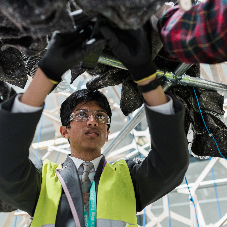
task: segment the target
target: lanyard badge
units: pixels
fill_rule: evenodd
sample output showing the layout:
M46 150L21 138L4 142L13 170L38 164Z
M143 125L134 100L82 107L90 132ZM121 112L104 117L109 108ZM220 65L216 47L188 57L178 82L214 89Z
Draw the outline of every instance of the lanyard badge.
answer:
M96 197L95 186L95 182L94 179L90 190L89 205L89 216L87 213L85 209L84 207L84 215L85 223L85 227L95 227L96 225Z

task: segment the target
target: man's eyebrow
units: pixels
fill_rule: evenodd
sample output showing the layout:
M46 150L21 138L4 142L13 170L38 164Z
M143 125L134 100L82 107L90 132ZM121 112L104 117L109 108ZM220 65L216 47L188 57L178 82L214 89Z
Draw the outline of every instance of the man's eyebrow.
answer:
M85 111L89 111L86 109L77 109L73 112L81 110Z
M90 110L84 109L77 109L73 112L77 111L81 111L80 110L88 112ZM105 112L106 114L106 111L102 109L100 110L95 110L93 111L100 112Z

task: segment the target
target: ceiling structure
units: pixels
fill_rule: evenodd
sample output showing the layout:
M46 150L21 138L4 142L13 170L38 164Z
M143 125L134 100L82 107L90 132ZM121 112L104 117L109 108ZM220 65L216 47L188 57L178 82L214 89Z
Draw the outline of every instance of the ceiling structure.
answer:
M66 140L62 139L58 129L61 125L59 118L59 113L61 102L73 92L86 86L87 81L92 81L95 75L103 76L102 80L109 78L112 82L112 86L108 86L103 82L101 90L107 97L110 103L113 114L113 118L109 140L102 151L106 156L108 162L113 162L121 158L133 158L136 160L141 160L148 155L150 148L150 137L144 116L145 114L143 106L138 103L139 110L135 107L128 109L129 103L125 102L132 93L133 86L126 82L130 76L126 75L126 80L118 84L115 80L116 74L125 75L125 68L114 56L105 52L99 56L99 64L96 70L78 70L72 69L69 73L65 75L63 80L46 101L47 108L43 111L43 118L49 120L52 125L52 140L35 142L32 145L31 152L36 158L49 159L58 163L63 161L66 154L70 154L70 147ZM0 34L0 45L3 52L0 56L0 80L7 84L1 84L0 88L5 88L1 95L7 93L7 97L2 99L8 98L14 93L5 86L11 84L24 88L26 83L28 85L32 78L37 67L37 63L42 57L48 42L48 38L54 31L58 29L62 31L73 31L73 25L80 21L78 9L78 5L88 11L89 1L70 1L65 9L65 1L56 1L51 13L47 10L50 3L53 7L53 1L49 0L44 5L42 13L38 14L37 20L29 20L29 15L22 15L16 7L18 0L11 5L1 3L0 16L3 22L0 25L4 28L13 30L14 33L7 32ZM165 74L169 81L164 86L165 91L170 90L177 85L183 89L194 87L202 89L201 95L208 90L212 90L214 95L220 94L226 97L227 87L227 63L212 65L207 65L201 64L194 72L188 71L195 66L169 61L163 53L158 40L153 50L154 55L153 58L159 69L158 76ZM148 206L142 213L138 213L138 216L146 215L148 221L145 226L149 227L154 226L161 227L164 219L170 217L187 226L197 226L198 221L202 227L208 226L217 227L227 224L227 210L224 215L210 225L206 225L205 215L200 206L200 201L197 197L197 190L205 184L211 185L214 184L226 184L226 178L204 182L205 178L215 165L220 164L225 172L227 168L227 163L225 158L219 158L208 160L208 155L200 155L192 154L198 158L207 159L207 165L194 182L188 185L182 185L174 191L181 194L190 195L192 199L190 201L190 217L187 217L171 210L168 200L168 196L162 197L163 205L163 212L159 215L152 214L152 205ZM30 217L24 212L17 212L11 211L3 223L3 227L8 227L12 224L12 220L17 216L23 217L17 227L24 227L29 225ZM137 23L129 24L126 16L124 21L119 21L115 12L111 12L116 23L117 20L120 27L131 26L144 24L148 17L141 17ZM223 104L223 114L219 112L219 118L223 117L227 119L227 99L225 98ZM164 1L144 1L154 8L153 4L157 4L157 8L161 7ZM51 23L46 20L43 24L42 18L49 18L51 14L56 15L55 21ZM128 14L131 9L123 7L121 13ZM193 131L187 131L189 140L192 140ZM37 131L38 136L42 134L42 129L38 126ZM5 65L10 68L3 67L2 60L8 61ZM107 16L110 9L108 5L105 8ZM130 92L123 93L124 89L128 87ZM16 21L11 14L10 10L15 13ZM30 28L35 24L37 26L35 30ZM168 68L166 74L162 65ZM130 113L125 116L123 109ZM38 31L43 37L37 37ZM136 97L138 96L138 91L135 91ZM35 10L33 7L29 13ZM150 16L156 12L150 12ZM7 73L11 70L13 74ZM42 127L42 122L38 125ZM188 125L193 125L190 121ZM183 100L187 101L188 97ZM51 100L51 104L47 102Z

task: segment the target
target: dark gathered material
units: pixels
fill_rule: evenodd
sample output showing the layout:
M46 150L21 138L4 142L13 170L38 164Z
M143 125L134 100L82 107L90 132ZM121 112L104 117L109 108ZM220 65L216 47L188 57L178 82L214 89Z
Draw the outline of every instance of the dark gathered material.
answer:
M192 125L193 135L193 139L191 149L194 154L198 156L222 157L219 152L216 144L212 137L209 134L206 129L200 113L196 98L193 89L190 87L185 87L177 86L171 89L172 94L181 101L184 105L186 109L185 122L185 132L188 133L189 126ZM210 91L196 88L196 91L202 113L207 127L210 132L214 137L223 156L227 158L227 128L224 121L224 112L223 108L224 98L223 96L214 91Z
M47 37L35 38L30 37L32 36L24 36L26 37L19 38L5 39L1 39L1 41L3 44L3 48L5 48L9 46L17 49L24 55L29 57L30 56L34 56L38 54L44 50L46 48L47 44Z
M16 92L12 87L8 86L5 82L1 81L0 82L0 103L6 100L7 100L12 96L16 94Z
M32 56L28 57L28 58L25 63L26 69L29 76L33 77L38 67L38 63L42 58L45 52L45 50L43 51L37 55L36 56Z
M95 90L110 86L114 86L117 85L122 84L121 93L120 107L124 115L127 116L134 111L140 107L143 103L143 99L141 94L137 88L137 84L133 82L130 75L128 71L122 69L116 68L99 64L98 65L95 70L91 71L87 71L91 74L96 75L98 75L93 77L90 81L88 81L86 85L88 89Z
M44 35L50 34L56 30L61 29L66 31L73 30L72 21L66 9L67 0L55 0L57 1L49 0L33 0L23 1L11 0L9 1L0 1L1 17L5 20L1 20L0 25L2 27L8 29L9 33L12 31L8 36L8 37L12 38L12 37L16 38L21 37L27 35L35 37L40 37ZM9 20L12 23L5 23ZM2 36L7 36L6 34L2 34Z
M90 11L94 2L90 1L75 1L76 5L71 4L66 0L56 0L58 1L48 0L44 1L34 0L22 1L12 0L10 1L0 1L0 40L1 50L6 50L9 46L16 49L19 51L14 51L8 56L1 57L1 59L6 58L5 61L16 62L15 66L10 66L8 70L3 67L0 62L1 71L0 79L22 88L25 86L27 79L24 68L26 65L27 73L28 75L33 76L36 68L37 68L37 61L30 57L40 60L44 50L47 46L47 37L51 36L53 32L57 30L63 32L74 32L74 25L80 25L88 23L88 20L83 20L70 16L69 12L82 8L90 18L99 14L109 15L111 11L112 16L108 19L111 19L120 27L129 26L129 20L132 26L136 26L135 20L138 20L137 26L142 26L147 21L149 21L149 15L155 13L164 2L163 0L157 1L152 1L145 0L142 2L137 0L131 1L107 1L97 1L95 11ZM78 66L72 69L72 81L85 71ZM24 60L24 56L29 57L28 61ZM120 3L123 8L118 7ZM120 17L115 22L116 17ZM20 65L19 68L17 61Z
M93 70L87 70L90 74L94 76L92 80L87 83L87 88L94 90L115 85L122 84L120 107L122 111L126 116L141 106L143 102L142 97L135 84L131 79L128 71L100 64ZM34 56L33 55L26 58L20 51L15 40L3 39L0 45L2 50L0 53L0 80L11 83L12 84L24 88L27 80L27 74L33 76L37 68L37 64L44 54L45 50L42 51ZM210 113L216 113L213 104L217 102L218 99L212 100L213 95L204 90L200 91L204 94L206 98L200 98L201 105L205 102L204 108L204 112L206 112L206 108L210 108L209 113L206 113L205 117L209 128L217 140L218 144L225 155L225 145L226 129L223 125L223 113L215 114ZM220 155L213 140L206 131L202 133L195 129L199 127L193 127L195 133L192 148L193 153L199 156L215 156L220 157ZM173 71L179 66L180 62L169 60L162 48L161 50L155 58L154 61L158 68L162 70ZM190 88L183 86L172 88L173 95L184 103L190 105L187 100L189 96L195 101L195 97ZM204 125L200 123L202 119L196 109L189 107L191 115L186 114L185 121L185 131L188 132L189 123L193 122L193 125L200 125L201 128L205 129ZM71 83L82 73L86 70L77 65L72 70L72 76ZM198 77L200 73L198 65L193 65L185 74ZM111 52L105 48L104 51L111 55ZM7 45L15 45L17 48L5 46ZM37 50L42 49L41 46L37 46ZM3 25L8 20L3 20ZM19 42L24 39L18 39ZM26 45L27 44L23 44L25 49ZM14 65L10 63L14 61ZM4 45L4 42L9 43ZM217 96L217 92L214 92Z
M198 156L222 157L219 152L216 144L213 139L209 134L206 129L201 116L193 89L192 87L186 86L179 86L172 87L169 92L173 94L172 95L183 103L186 109L185 120L185 132L187 135L189 128L190 124L192 125L193 135L193 140L191 145L191 149L194 154ZM223 109L224 97L215 91L211 91L203 89L195 88L198 97L202 113L206 124L210 132L214 137L223 156L227 158L227 144L226 140L227 134L227 128L224 121L224 111ZM172 72L181 64L181 62L173 61L167 58L165 53L162 49L157 56L154 61L158 68L164 71L165 70ZM195 64L187 70L186 74L192 77L200 77L200 66Z
M23 89L26 84L27 80L27 74L25 66L23 59L23 56L20 51L16 49L11 47L3 48L0 52L0 80L17 86ZM2 47L0 42L0 48Z
M70 83L72 84L76 78L80 76L80 75L86 71L86 69L81 68L81 64L77 64L79 65L75 65L71 70L71 82Z
M14 207L9 205L0 199L0 212L11 212L16 210L18 209Z
M12 96L15 92L5 82L24 88L27 81L27 74L33 77L38 63L44 54L48 39L55 30L63 32L73 32L76 23L70 15L66 7L67 0L30 0L24 1L10 0L0 2L0 90L1 102ZM0 187L0 194L7 202L0 201L0 212L9 212L17 209L6 204L12 204L27 211L31 214L34 212L34 202L39 196L41 177L31 162L27 160L28 153L27 142L32 140L41 112L29 114L20 114L16 117L10 114L5 118L6 111L0 111L1 125L7 128L9 124L17 124L19 118L18 132L24 131L23 137L19 132L15 138L13 147L4 151L5 145L0 149L4 157L0 162L1 174L7 176L7 171L11 172L10 167L17 168L24 173L19 175L27 180L26 194L25 198L30 200L24 204L19 204L18 191L24 192L17 187L21 185L17 178L18 174L16 169L16 174L10 186ZM136 193L137 201L137 211L143 209L147 204L146 198L149 197L149 202L155 201L180 184L187 167L187 161L183 157L181 145L176 142L173 147L177 149L181 161L176 172L181 174L178 178L162 163L153 168L153 161L159 162L160 157L165 159L171 152L162 153L159 157L156 153L151 152L145 164L138 164L129 159L127 163L129 167ZM118 0L111 0L107 1L101 0L76 0L77 9L81 7L87 15L94 16L101 14L122 28L139 28L164 4L165 0ZM95 89L122 84L120 106L123 113L127 115L141 106L143 102L142 96L126 70L98 64L94 70L87 70L92 75L97 75L86 85L91 89ZM182 86L178 86L171 89L172 94L183 103L186 108L185 123L185 130L187 134L191 122L194 134L192 150L197 156L207 156L220 157L215 143L206 131L201 118L192 88ZM223 97L216 92L196 89L199 100L208 128L215 138L223 155L227 157L226 144L226 136L227 130L223 120ZM163 52L159 38L151 27L151 34L153 58L158 68L163 70L174 71L180 63L169 60ZM177 125L178 118L183 118L183 113L177 116L162 116L148 111L151 118L160 118L161 120L151 123L150 130L154 130L152 134L156 136L153 149L160 146L165 146L165 144L159 144L159 138L163 136L162 127L170 124L169 130ZM74 226L67 200L63 192L60 202L56 226L62 226L62 217L69 221L67 226ZM86 70L77 65L72 70L72 78L71 83ZM185 73L191 76L199 76L199 70L198 66L193 66ZM143 174L148 167L154 182L148 181ZM161 182L160 173L168 175L169 183ZM171 156L166 159L172 163L171 168L175 168L175 157ZM4 132L0 132L0 138L10 139L10 135ZM102 169L98 168L95 178L95 182L99 180ZM167 133L171 141L176 141L174 133ZM28 164L19 168L18 163L19 159ZM6 110L10 112L11 101L4 105ZM75 206L82 207L82 199L81 197ZM16 153L15 146L22 150L22 154ZM76 197L78 193L73 194L76 186L72 185L72 194ZM152 183L151 191L145 189ZM2 166L6 163L5 159L11 165ZM17 189L12 193L12 185ZM171 150L167 145L164 150ZM184 134L180 132L179 139ZM186 151L185 143L182 149ZM1 185L7 181L0 181ZM80 215L82 223L84 217ZM147 193L138 193L142 190ZM10 198L13 194L14 201ZM70 179L70 183L76 181ZM78 183L78 190L81 190ZM11 159L13 155L15 159ZM76 173L73 177L77 177ZM97 182L96 191L98 186Z
M192 87L178 85L170 89L170 93L184 104L186 108L185 123L185 132L187 135L191 123L194 134L191 148L193 153L198 156L202 156L221 157L216 145L212 137L210 137L204 125ZM122 111L126 116L141 106L143 102L142 97L135 84L131 79L129 73L125 70L99 64L98 65L95 70L91 71L90 74L95 75L91 80L87 82L87 88L94 90L115 85L122 84L120 107ZM227 158L227 128L224 122L224 115L223 106L224 98L215 91L210 91L203 89L196 89L203 115L208 128L215 138L222 153ZM180 62L174 62L168 59L162 49L156 57L154 61L158 68L164 71L166 70L172 72L182 63ZM187 70L186 74L193 77L200 77L200 72L199 65L194 65L189 69Z
M163 0L156 1L145 0L141 1L137 0L121 0L117 1L113 0L106 1L102 0L75 0L76 6L71 4L65 5L69 2L65 0L31 0L25 1L10 0L6 1L0 1L0 82L0 92L4 93L4 99L8 99L8 95L11 91L7 91L5 82L24 88L27 81L27 75L33 76L38 66L37 64L44 54L48 39L54 31L69 32L74 31L74 25L89 23L85 20L77 20L69 15L69 11L73 11L81 8L88 17L93 17L101 14L122 28L132 28L139 27L143 25L152 42L152 49L154 62L158 69L165 70L173 72L178 67L181 62L170 60L167 56L160 44L159 38L155 37L155 33L148 23L150 16L154 13L164 4ZM125 70L99 64L94 70L86 70L95 77L87 83L87 87L93 90L115 85L122 84L120 106L121 110L126 116L141 106L143 102L142 96L138 90L135 83L131 80L129 72ZM171 89L172 94L186 105L185 130L187 134L190 123L192 123L194 133L194 137L192 145L192 152L199 156L209 156L220 157L216 145L205 129L202 119L198 110L196 100L191 88L183 86L178 86ZM225 156L226 149L225 143L226 132L226 126L224 125L222 108L223 98L215 92L198 89L197 90L204 117L210 131L216 139L220 149ZM72 67L72 74L71 83L87 69L80 68L80 64ZM193 65L185 74L199 77L200 73L198 65ZM111 55L112 53L105 48L103 52L107 51ZM217 113L217 104L219 110Z
M81 8L86 12L87 17L90 18L101 14L116 23L119 27L130 28L140 27L149 21L151 15L157 11L165 2L162 0L157 1L143 0L142 2L137 0L129 1L130 0L110 1L84 1L76 0L75 5L65 0L41 0L31 0L25 1L10 0L6 1L0 1L0 37L1 49L5 49L9 46L18 50L23 56L30 57L40 57L47 45L47 37L50 37L54 31L67 32L73 32L75 26L87 24L88 20L70 16L69 12L77 10ZM26 82L24 66L25 64L27 66L27 61L21 62L21 56L11 53L9 60L15 62L20 62L22 68L17 68L17 74L11 65L12 74L7 73L3 70L1 70L0 80L6 81L12 84L23 88ZM72 81L85 71L76 66L73 68ZM154 49L153 53L157 54L161 43L157 34L153 32L151 40L154 35L157 44ZM30 67L26 67L32 70L31 71L27 71L28 75L33 75L37 65L35 61L33 67L30 62ZM96 7L93 7L94 3ZM149 29L153 30L151 27ZM2 67L1 62L0 67Z
M113 22L123 29L136 29L142 26L146 21L150 19L151 15L158 11L165 2L164 0L132 0L107 0L109 1L103 0L75 0L76 3L83 9L86 14L101 14L106 17Z

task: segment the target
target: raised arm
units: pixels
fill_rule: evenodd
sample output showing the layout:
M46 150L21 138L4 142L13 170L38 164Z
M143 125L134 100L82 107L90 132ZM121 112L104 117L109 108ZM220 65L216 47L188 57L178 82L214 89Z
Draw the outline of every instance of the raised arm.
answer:
M182 104L173 98L173 110L172 114L168 113L164 114L150 110L154 107L159 107L168 102L167 98L161 86L156 87L158 88L146 92L142 92L146 105L145 106L147 120L151 136L151 150L148 156L143 162L139 164L131 160L127 161L135 191L137 208L137 211L141 211L144 207L153 202L172 190L181 183L189 163L189 154L187 148L187 142L184 130L184 109ZM142 28L136 31L135 30L123 31L116 28L107 27L103 27L102 32L108 43L112 51L116 56L128 69L131 74L133 79L140 87L148 84L156 79L156 67L152 62L150 49L144 32Z
M12 113L12 105L13 107L15 97L12 97L11 99L3 103L0 108L0 156L0 198L8 204L27 212L32 216L39 196L41 184L41 174L29 159L29 148L42 112L42 108L38 111L27 113ZM88 54L92 52L95 47L105 40L95 40L89 42L88 44L85 42L87 37L83 32L78 31L78 32L67 34L55 33L52 38L47 50L43 58L39 64L39 67L34 76L33 80L25 93L21 96L20 101L25 104L36 107L42 107L46 96L48 95L55 84L61 81L61 77L65 72L84 59Z
M80 62L100 45L106 42L103 39L97 40L94 39L89 42L85 42L90 38L90 32L87 28L81 29L72 33L63 33L55 32L49 44L48 49L43 58L39 63L39 67L36 73L32 82L26 91L22 96L20 101L26 104L33 106L42 106L46 96L47 96L54 85L59 83L63 74L75 65L80 63Z

